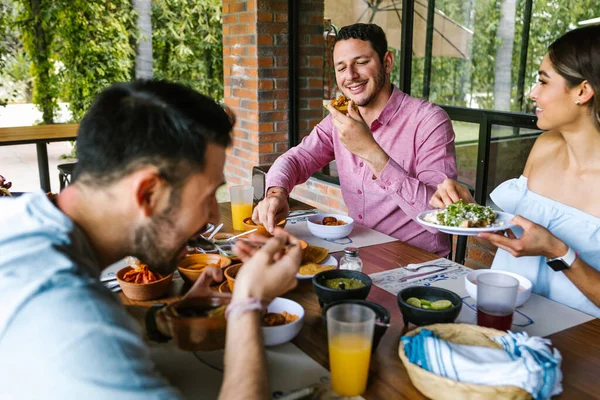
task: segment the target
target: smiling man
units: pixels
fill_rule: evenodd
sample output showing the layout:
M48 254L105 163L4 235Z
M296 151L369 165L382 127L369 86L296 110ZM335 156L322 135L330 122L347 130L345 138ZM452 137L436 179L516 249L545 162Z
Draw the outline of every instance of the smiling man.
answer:
M0 200L0 387L0 397L6 399L173 399L182 397L156 371L137 325L114 294L100 283L98 278L103 268L131 254L140 258L155 272L171 274L184 254L187 241L201 232L206 223L219 221L219 211L215 194L224 181L223 169L233 123L225 111L211 99L181 85L164 82L140 82L114 85L100 94L80 124L77 141L79 161L74 180L53 202L42 192ZM241 247L237 255L246 263L236 278L236 290L227 311L228 326L222 399L235 398L263 399L269 397L265 357L260 329L261 305L294 287L301 256L297 240L281 230L258 251ZM169 335L160 313L148 315L149 336L157 340L167 340ZM210 279L205 273L185 296L202 296ZM213 278L222 278L220 269L209 270ZM294 245L282 256L286 242Z
M333 59L338 87L350 101L347 114L341 113L328 104L330 114L314 128L310 135L275 161L266 178L267 196L254 210L253 219L270 228L277 221L285 217L289 211L288 198L293 187L306 181L311 175L332 161L336 161L343 198L351 216L356 222L442 256L449 254L449 244L446 235L434 230L429 231L414 221L417 215L430 208L428 201L445 178L456 178L456 167L453 129L447 114L439 107L426 101L410 97L391 84L390 76L394 63L393 54L388 50L385 32L376 24L355 24L341 29L334 44Z

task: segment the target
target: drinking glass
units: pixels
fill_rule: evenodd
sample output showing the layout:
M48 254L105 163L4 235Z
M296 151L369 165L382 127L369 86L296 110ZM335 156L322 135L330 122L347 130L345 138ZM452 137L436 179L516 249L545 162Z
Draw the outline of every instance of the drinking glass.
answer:
M516 299L519 283L517 279L509 275L498 273L487 273L478 275L477 280L477 325L505 331L510 330L512 323L512 319L515 308Z
M370 360L375 317L375 312L366 306L355 304L341 304L330 308L327 312L327 319L328 341L332 390L340 396L350 397L361 395L366 389Z
M242 185L237 185L230 188L231 205L233 229L239 231L243 231L244 229L243 220L252 216L254 190L252 186Z

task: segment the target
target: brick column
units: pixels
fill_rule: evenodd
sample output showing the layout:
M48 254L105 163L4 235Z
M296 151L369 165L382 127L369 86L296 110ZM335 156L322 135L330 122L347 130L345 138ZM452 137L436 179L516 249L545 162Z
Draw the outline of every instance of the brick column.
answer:
M270 164L288 149L289 116L288 39L288 0L223 0L224 103L236 113L237 122L233 135L233 146L229 151L225 170L227 181L231 184L250 183L252 166L262 164ZM299 2L299 94L298 109L300 137L306 136L323 117L323 71L325 59L329 55L324 46L323 29L324 0L294 0ZM312 179L294 190L292 196L320 208L345 212L338 187Z
M225 171L228 182L232 184L250 183L252 166L271 163L288 148L288 71L287 0L223 0L223 49L224 71L224 102L236 114L237 122L233 135L233 145L229 152Z

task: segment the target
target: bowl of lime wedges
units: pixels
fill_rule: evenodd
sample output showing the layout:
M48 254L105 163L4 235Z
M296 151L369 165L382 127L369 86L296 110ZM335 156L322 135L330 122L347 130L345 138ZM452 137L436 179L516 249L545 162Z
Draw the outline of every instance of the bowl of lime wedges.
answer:
M405 326L411 323L418 326L428 325L436 323L452 323L459 315L462 305L462 298L455 293L449 290L435 287L419 286L415 286L402 289L397 296L398 304L403 317Z

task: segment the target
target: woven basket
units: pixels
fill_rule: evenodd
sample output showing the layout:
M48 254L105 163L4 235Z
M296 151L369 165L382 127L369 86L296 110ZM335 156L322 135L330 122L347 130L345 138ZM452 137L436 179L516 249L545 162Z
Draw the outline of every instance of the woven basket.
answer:
M519 400L532 398L528 392L521 388L514 386L494 386L478 385L451 380L428 371L410 362L405 354L402 342L399 344L399 356L407 370L410 378L415 387L426 396L435 400L456 400L460 399L471 400L510 399ZM434 324L418 328L406 334L412 337L424 328L434 332L439 338L453 343L494 348L502 347L489 339L506 333L498 330L466 324Z

